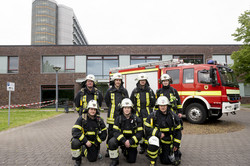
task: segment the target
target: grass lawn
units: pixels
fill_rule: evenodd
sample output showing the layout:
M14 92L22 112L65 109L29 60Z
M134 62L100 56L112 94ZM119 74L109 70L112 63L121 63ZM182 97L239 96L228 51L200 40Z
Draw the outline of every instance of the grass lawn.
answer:
M36 121L43 119L45 119L62 113L64 112L60 111L56 112L55 109L47 110L49 109L11 109L10 112L10 126L8 126L8 109L0 109L0 131L6 130L12 128L30 123Z

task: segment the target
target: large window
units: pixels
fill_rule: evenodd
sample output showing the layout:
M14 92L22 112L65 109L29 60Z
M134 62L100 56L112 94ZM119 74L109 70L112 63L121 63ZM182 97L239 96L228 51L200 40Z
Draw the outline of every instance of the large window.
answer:
M18 57L16 56L9 56L8 59L8 73L18 73L18 66L19 68Z
M184 63L188 63L199 64L203 64L203 56L201 55L175 55L174 54L173 59L178 59L183 60Z
M161 60L161 56L160 55L150 56L135 55L131 55L130 59L131 58L130 64L132 65L135 64L145 63L150 62L159 61Z
M232 65L234 63L232 59L231 60L231 55L214 55L213 54L212 59L217 61L219 63L223 64L223 63Z
M172 81L172 84L179 84L179 70L178 69L176 70L167 70L167 74L171 77Z
M109 74L110 68L119 67L118 56L88 56L87 59L87 74L91 74L95 75L97 79L107 79L109 78Z
M61 72L75 72L75 56L43 56L43 69L42 69L44 73L49 73L54 72L56 71L52 68L56 66L62 68L58 71Z

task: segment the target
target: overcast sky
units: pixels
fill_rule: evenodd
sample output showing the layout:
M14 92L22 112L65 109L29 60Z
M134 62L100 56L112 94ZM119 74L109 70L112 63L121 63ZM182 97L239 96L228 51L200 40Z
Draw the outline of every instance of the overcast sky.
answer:
M250 9L250 0L56 0L58 4L62 4L72 8L80 24L89 44L243 44L240 42L236 42L231 35L239 27L238 18L243 12ZM31 45L31 14L32 0L1 0L0 11L0 19L1 23L0 30L0 45Z

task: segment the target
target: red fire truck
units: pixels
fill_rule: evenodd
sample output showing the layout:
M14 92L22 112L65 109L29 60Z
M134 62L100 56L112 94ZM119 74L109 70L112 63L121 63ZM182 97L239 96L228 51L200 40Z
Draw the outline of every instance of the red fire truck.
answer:
M178 60L173 60L169 61L165 61L153 62L143 64L133 65L126 67L122 67L112 68L110 71L110 76L118 72L123 74L124 86L127 90L130 95L136 84L135 79L139 73L147 73L149 83L154 92L162 86L159 81L161 75L165 73L169 74L171 76L172 80L171 86L178 90L181 100L184 114L189 122L199 124L204 123L207 119L216 120L220 118L223 113L228 114L228 113L235 114L236 111L240 110L240 92L238 83L234 74L233 70L226 66L214 63L210 64L185 64Z

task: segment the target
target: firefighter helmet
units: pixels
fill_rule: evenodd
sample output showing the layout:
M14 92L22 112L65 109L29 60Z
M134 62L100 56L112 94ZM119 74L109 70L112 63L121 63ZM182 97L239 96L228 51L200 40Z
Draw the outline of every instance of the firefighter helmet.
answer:
M96 100L90 100L87 106L87 109L91 108L98 109L98 105Z
M133 105L132 101L128 98L124 98L121 103L121 108L126 107L133 107Z
M136 81L145 80L149 79L148 78L146 74L144 73L140 73L136 79Z
M160 81L161 79L161 81L168 80L169 80L170 82L171 78L168 74L165 74L161 75Z
M112 78L113 81L117 79L123 80L122 79L122 74L120 73L115 73Z
M89 74L88 76L87 74L86 80L90 80L94 82L95 82L95 76L93 74Z
M159 147L159 139L155 136L151 136L148 141L149 145L154 145L158 147Z
M156 104L157 105L159 106L160 105L170 105L170 103L169 99L165 96L161 96L157 99Z

